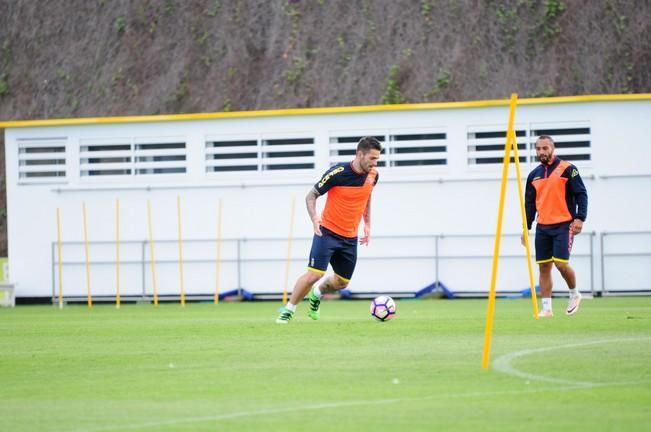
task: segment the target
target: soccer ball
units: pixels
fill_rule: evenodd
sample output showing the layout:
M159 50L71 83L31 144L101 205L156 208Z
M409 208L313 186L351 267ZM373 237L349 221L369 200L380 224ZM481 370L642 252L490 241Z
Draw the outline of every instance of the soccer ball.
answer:
M370 306L370 312L371 316L377 320L382 322L387 321L394 318L396 314L396 306L394 301L391 297L384 295L376 297L371 303Z

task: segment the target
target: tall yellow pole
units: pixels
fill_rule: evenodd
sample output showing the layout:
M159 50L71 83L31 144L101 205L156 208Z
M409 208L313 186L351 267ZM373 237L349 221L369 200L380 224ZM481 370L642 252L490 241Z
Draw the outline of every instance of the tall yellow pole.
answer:
M289 227L288 244L286 264L285 274L285 278L283 290L283 295L282 300L283 304L286 304L288 299L288 293L289 275L291 260L291 249L293 237L294 216L295 212L296 196L293 196L291 206Z
M121 305L120 288L120 204L119 199L116 199L115 215L116 227L116 308L119 309Z
M177 195L177 209L178 231L178 238L179 260L179 266L180 288L180 298L181 306L184 307L185 305L185 294L184 283L183 262L182 239L181 209L181 200L180 195Z
M85 250L86 281L87 283L87 303L89 308L92 308L92 296L91 283L90 270L89 253L89 249L87 229L87 217L86 206L85 202L82 202L83 224L83 230Z
M214 299L214 303L217 304L219 303L219 299L221 276L221 255L222 233L222 201L220 198L218 207L217 230L216 253L216 282Z
M528 273L532 300L532 308L534 319L538 320L538 312L537 299L534 281L530 244L529 240L525 206L522 185L522 179L519 160L517 140L514 129L513 131L511 140L515 158L515 165L519 198L522 223L522 229L524 240L526 253Z
M489 293L487 317L485 331L485 336L482 360L482 369L488 368L490 352L490 348L494 315L497 271L499 259L500 244L502 225L505 196L510 155L512 144L509 140L511 136L516 135L510 133L513 129L515 112L517 101L517 94L513 93L511 96L507 134L507 140L505 146L499 202L497 223L494 248L492 266L491 284Z
M154 305L157 306L158 304L157 280L156 275L155 265L154 244L153 237L152 218L151 203L149 199L147 203L148 219L148 234L149 238L150 258L150 264L152 276L153 294L154 301Z
M60 210L59 208L56 209L57 227L57 236L58 272L58 283L59 287L58 292L58 305L61 310L63 307L63 299L62 301L63 293L63 289L62 266L62 250L61 229Z

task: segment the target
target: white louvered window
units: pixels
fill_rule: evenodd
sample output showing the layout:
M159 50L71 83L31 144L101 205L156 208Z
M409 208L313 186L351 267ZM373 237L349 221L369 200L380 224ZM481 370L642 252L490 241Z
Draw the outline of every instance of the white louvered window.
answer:
M387 159L388 166L395 167L423 166L440 165L447 165L447 135L443 132L438 132L434 133L417 133L397 134L391 135L387 145L388 150Z
M186 142L149 142L143 141L134 143L134 169L136 175L176 174L184 173L187 171L186 150Z
M555 153L559 158L584 166L589 164L591 160L591 135L589 123L584 122L561 122L557 123L533 123L526 127L521 125L516 127L516 133L520 163L538 164L535 151L535 142L540 135L548 135L552 137L555 143ZM468 165L488 165L501 164L504 156L504 148L506 141L506 133L503 127L494 126L492 127L475 127L469 128L467 136L467 143ZM514 162L514 157L512 153L510 162Z
M223 141L219 140L209 141L206 142L206 172L227 172L258 171L258 159L259 155L257 139L243 139L241 140L229 140Z
M121 140L112 141L100 140L89 140L80 142L80 175L84 178L92 178L102 176L131 176L185 173L187 168L186 159L186 143L181 141L175 142L150 142L145 139L138 140L134 143L132 139Z
M331 137L330 140L330 152L329 156L330 166L340 163L352 161L355 157L357 144L363 136L372 136L378 140L382 145L383 149L378 164L379 167L387 167L386 156L386 147L385 142L387 138L383 135L377 135L367 134L365 135L347 135Z
M66 138L36 138L32 139L18 139L18 161L19 165L18 170L19 181L23 183L38 182L58 182L65 181L66 175Z
M271 139L263 140L261 148L262 162L262 170L266 171L273 170L290 170L313 169L315 166L315 147L313 138L292 138L290 139Z
M506 131L504 126L489 126L485 127L473 127L468 129L467 136L467 157L468 165L489 165L502 164L503 162L506 139ZM516 127L516 138L518 146L518 154L520 163L526 163L529 156L527 149L528 136L526 129L520 127ZM511 162L514 162L514 156L511 152Z
M383 148L378 166L395 168L404 167L447 165L447 134L442 131L428 131L424 132L394 133L386 134L346 135L330 137L330 164L352 161L355 157L357 144L363 136L373 136L381 143Z
M591 160L591 130L588 123L573 123L551 124L548 123L544 124L532 124L530 134L530 146L535 159L535 142L538 136L545 135L551 136L555 143L555 152L559 158L574 163L581 165L587 165Z
M123 143L95 143L82 141L80 148L80 174L82 177L97 176L116 176L131 175L133 171L132 154L132 146L129 142Z
M296 138L269 138L213 139L206 140L205 147L206 173L281 171L312 170L315 166L315 145L314 138L308 137L300 137Z

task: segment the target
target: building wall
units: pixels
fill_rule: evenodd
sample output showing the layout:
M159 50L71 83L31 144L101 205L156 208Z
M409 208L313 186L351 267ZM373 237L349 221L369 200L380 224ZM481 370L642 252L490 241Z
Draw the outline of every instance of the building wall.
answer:
M84 261L82 204L86 204L92 291L95 296L113 296L116 290L116 199L120 204L120 287L122 295L152 294L149 261L147 202L151 205L159 293L173 295L180 292L177 202L181 204L185 294L209 294L215 290L219 202L222 206L220 291L241 287L258 294L277 294L304 271L311 238L311 226L304 207L304 195L334 161L353 159L346 151L355 149L353 139L367 134L382 137L390 152L382 156L391 166L380 167L380 181L373 195L373 238L369 247L360 247L358 267L350 287L353 292L411 293L439 279L454 291L481 294L488 291L501 176L504 138L492 132L505 131L509 106L497 103L373 110L361 108L323 113L306 110L270 116L197 118L185 120L67 124L44 126L25 124L6 128L7 193L10 273L19 297L50 296L58 287L52 252L57 238L56 209L60 209L63 246L63 289L66 296L84 296L87 292ZM590 100L522 105L517 108L516 121L523 179L534 166L531 147L538 132L551 130L558 143L570 143L557 149L561 157L574 158L589 191L589 215L582 234L576 238L573 261L581 290L628 290L651 289L642 268L651 264L649 235L608 235L608 253L635 255L606 257L608 272L603 275L600 239L605 232L651 231L649 195L651 188L650 99L634 100ZM529 285L524 250L518 242L521 223L514 164L509 166L498 291L520 291ZM254 171L206 172L229 163L246 165ZM311 164L305 169L267 169L277 162ZM152 169L185 169L185 173L151 173ZM130 174L94 175L103 168ZM246 152L257 154L254 158L232 159ZM32 177L30 172L46 171L45 177ZM556 286L561 293L566 289L557 277ZM430 160L429 165L412 165L421 160ZM292 261L286 274L288 248ZM174 143L185 143L185 148L176 148ZM292 201L295 205L290 229Z

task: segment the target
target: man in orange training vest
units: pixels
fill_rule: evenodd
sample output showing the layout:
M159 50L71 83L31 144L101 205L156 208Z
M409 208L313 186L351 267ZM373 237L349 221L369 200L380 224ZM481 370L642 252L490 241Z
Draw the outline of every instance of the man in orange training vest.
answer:
M568 265L574 236L580 233L587 215L587 191L576 167L568 162L560 159L555 155L555 145L551 136L541 135L537 140L535 146L536 154L541 163L529 175L526 182L525 203L528 229L531 229L534 218L537 212L537 222L535 240L536 261L539 265L541 295L542 299L542 309L539 313L539 317L553 317L551 296L552 292L552 265L556 267L569 287L569 302L565 314L572 315L578 311L581 300L581 293L576 287L576 276L574 270ZM524 245L524 232L521 240Z
M368 245L370 236L371 212L371 194L379 178L376 168L382 149L380 142L375 137L363 137L358 143L354 161L336 164L329 169L307 194L306 199L307 210L313 224L314 235L307 270L296 282L290 299L275 322L286 325L293 317L297 306L309 291L308 302L309 306L308 315L315 320L319 318L320 306L322 295L335 292L346 287L350 281L356 264L357 256L358 229L361 219L364 218L364 235L359 240L360 245ZM316 202L319 197L327 193L327 199L322 216L316 213ZM326 271L329 263L335 273L328 277L318 287L314 284L320 280Z

